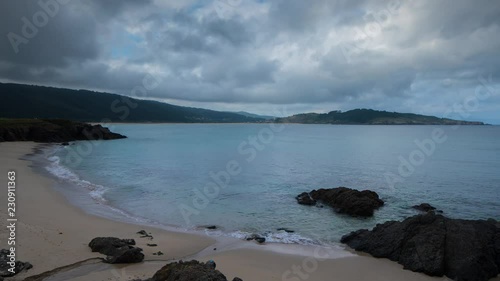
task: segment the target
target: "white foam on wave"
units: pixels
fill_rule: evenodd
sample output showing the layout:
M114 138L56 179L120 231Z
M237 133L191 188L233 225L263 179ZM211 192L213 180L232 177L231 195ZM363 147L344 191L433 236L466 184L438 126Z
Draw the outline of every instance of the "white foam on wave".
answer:
M291 233L284 231L279 231L275 232L266 232L258 235L265 238L267 243L297 244L302 245L320 245L321 243L309 238L302 236L297 233ZM219 230L205 230L205 234L212 236L227 236L243 240L255 234L252 233L239 230L232 232L226 233Z
M61 159L57 156L49 156L47 159L51 162L45 168L48 172L60 179L71 183L77 186L82 187L88 190L90 195L92 198L101 202L106 202L106 200L103 196L107 189L107 188L101 185L91 183L91 182L82 179L75 173L61 164Z

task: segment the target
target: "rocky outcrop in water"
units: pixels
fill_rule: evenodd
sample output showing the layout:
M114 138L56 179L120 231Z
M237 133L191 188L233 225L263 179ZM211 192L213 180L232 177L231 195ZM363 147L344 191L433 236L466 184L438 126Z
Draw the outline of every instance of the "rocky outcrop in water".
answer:
M28 141L54 143L54 142L65 143L70 141L83 140L109 140L126 138L125 136L111 132L108 128L103 127L100 125L94 125L66 120L38 119L8 119L4 120L0 120L0 142L9 141Z
M431 212L411 217L401 222L391 221L378 225L372 230L359 230L342 237L341 241L356 250L368 253L375 257L382 258L387 258L403 265L405 269L423 273L433 276L446 276L454 280L463 281L485 281L496 276L500 273L500 224L494 220L468 220L452 219Z
M317 201L321 201L326 204L332 207L336 212L358 217L368 217L373 215L374 211L384 205L384 203L379 197L377 193L369 190L360 191L344 187L339 187L335 188L314 190L308 193L304 192L296 197L299 204L308 205L316 205Z
M10 277L15 275L21 272L21 271L30 269L33 267L29 262L15 261L13 265L14 265L14 272L8 271L12 267L10 263L10 251L6 249L1 249L0 252L0 280L2 280L4 276L5 277Z
M316 205L317 202L311 196L308 192L304 192L295 197L296 198L298 203L302 205L309 205L311 206Z
M412 206L412 208L421 212L431 212L436 211L434 212L442 213L442 211L437 209L431 205L427 203L423 203L421 204Z
M166 265L156 272L152 278L145 280L146 281L198 281L202 280L219 281L227 281L227 278L219 271L215 269L216 265L212 260L206 263L202 263L193 259L192 261L184 262L183 261L171 263ZM236 277L232 281L242 281L241 279Z
M98 252L107 256L105 262L114 264L117 263L135 263L142 262L144 258L144 255L141 248L133 247L135 245L135 241L132 239L121 239L113 237L99 237L93 239L89 244L89 246L92 250L92 252Z

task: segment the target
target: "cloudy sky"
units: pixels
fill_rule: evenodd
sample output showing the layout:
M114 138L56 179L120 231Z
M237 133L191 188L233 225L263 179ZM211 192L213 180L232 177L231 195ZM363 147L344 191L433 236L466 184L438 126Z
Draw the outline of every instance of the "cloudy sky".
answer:
M97 90L135 96L134 88L141 85L145 77L154 77L160 83L139 97L165 101L175 104L234 111L242 110L262 114L269 114L285 105L289 114L304 112L324 112L357 108L369 108L427 114L500 124L500 2L496 0L415 0L411 1L291 0L161 0L138 1L134 0L95 1L83 0L51 0L29 1L0 1L0 81L15 82Z

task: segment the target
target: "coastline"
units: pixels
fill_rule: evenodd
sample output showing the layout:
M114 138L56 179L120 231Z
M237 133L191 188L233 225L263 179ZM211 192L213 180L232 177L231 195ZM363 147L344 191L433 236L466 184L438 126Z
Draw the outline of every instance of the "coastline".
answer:
M134 238L140 248L144 248L145 262L131 265L110 265L99 263L78 267L65 273L66 279L77 280L124 280L134 278L149 278L169 260L182 259L215 260L219 269L230 279L237 276L245 280L325 280L334 278L334 280L450 280L444 277L435 278L405 270L398 264L385 259L377 259L364 255L353 254L346 256L337 249L326 251L313 246L257 245L250 242L227 244L215 251L213 245L220 246L214 238L195 234L178 232L110 220L89 214L69 203L64 196L54 189L55 181L35 172L29 160L20 160L24 155L31 154L38 145L30 142L0 143L1 164L1 180L6 183L7 170L14 169L17 175L18 222L17 237L17 256L18 260L31 262L34 268L6 280L22 280L27 277L88 259L102 256L97 253L92 253L87 245L96 236L113 236L123 238ZM147 247L151 240L141 238L136 232L142 229L152 232L157 247ZM4 242L8 231L3 227L0 231L1 248L7 248ZM300 275L293 273L296 267L308 269ZM0 219L6 221L5 207L1 206ZM161 250L165 255L159 257L152 254ZM297 252L307 253L297 256ZM66 280L62 276L57 280ZM1 203L6 207L6 201Z
M30 161L18 159L31 152L38 145L29 141L25 143L0 143L0 152L3 158L0 164L1 170L0 182L7 183L7 171L12 169L16 171L17 179L17 215L18 219L17 236L17 256L18 260L30 262L34 267L27 272L17 275L10 280L22 280L27 277L87 259L97 257L103 257L99 253L91 253L88 243L94 238L100 236L112 236L124 238L134 238L138 246L144 249L146 260L170 260L192 255L214 243L213 239L196 235L171 232L150 227L145 229L154 234L154 242L160 247L146 247L150 240L141 238L136 232L142 229L141 226L118 222L87 214L83 211L69 204L63 196L51 188L56 183L51 179L34 172L30 166ZM6 200L2 204L0 219L6 223ZM7 234L7 228L1 228L0 233L1 241L5 241ZM166 254L162 256L155 256L151 254L160 250ZM1 248L7 248L6 243L2 243ZM155 272L154 268L151 273Z

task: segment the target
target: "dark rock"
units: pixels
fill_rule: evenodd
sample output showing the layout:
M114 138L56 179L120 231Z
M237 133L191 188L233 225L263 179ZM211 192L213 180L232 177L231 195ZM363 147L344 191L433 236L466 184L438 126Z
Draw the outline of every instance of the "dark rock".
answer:
M106 263L116 264L125 263L138 263L143 261L144 257L144 255L141 248L132 247L128 249L122 249L116 254L111 256L107 256L105 260Z
M266 241L265 237L263 237L257 234L253 234L247 237L246 238L247 241L255 240L256 241L259 243L264 243Z
M164 253L160 251L157 252L152 254L154 255L158 255L159 256L164 255Z
M153 244L147 243L147 246L152 247L156 247L157 245L158 244Z
M277 231L284 231L288 233L293 233L296 231L292 230L291 230L287 228L278 228Z
M405 269L423 273L433 276L446 276L454 280L463 281L485 281L496 276L500 273L500 230L494 220L482 221L452 219L431 212L409 218L401 222L392 221L377 225L373 230L359 230L342 237L341 241L356 250L366 252L378 258L387 258L403 265Z
M213 225L209 226L206 226L206 229L211 230L216 230L217 228L217 226Z
M255 238L255 240L256 241L261 244L265 242L267 240L263 237L259 237Z
M235 279L234 277L232 281L243 281L243 280L237 277L235 277Z
M100 125L96 125L59 119L11 119L0 122L0 142L5 141L25 141L46 142L51 143L55 142L66 143L70 141L83 140L108 140L126 138L125 136L111 132L108 128L103 127Z
M304 192L300 194L296 197L297 202L302 205L314 205L316 204L316 200L315 200L311 197L309 193L305 192Z
M153 237L149 232L148 234L145 230L141 230L136 233L141 235L140 238L150 238L152 241Z
M183 262L183 261L171 263L166 265L154 274L150 281L227 281L227 278L219 271L215 269L211 263L201 263L197 261L193 260L194 261ZM241 280L240 278L235 280Z
M92 252L98 252L105 255L114 255L118 253L121 248L131 248L132 245L135 245L135 241L132 239L121 239L113 237L97 237L92 240L89 244L89 246L92 250Z
M338 187L338 188L314 190L309 193L304 192L297 197L299 204L303 204L320 201L334 208L339 213L344 213L352 216L367 217L373 216L374 211L384 205L384 203L379 197L377 193L368 190L360 191L344 187Z
M12 267L7 263L10 261L10 257L7 256L10 254L10 251L6 249L1 249L0 252L0 278L13 276L19 273L24 270L28 270L32 268L33 266L28 262L24 262L17 260L15 261L14 268L14 273L8 270Z
M92 250L92 252L98 252L107 256L104 262L111 263L135 263L140 262L144 259L144 255L141 253L143 249L134 247L131 245L135 245L135 240L131 239L121 239L113 237L99 237L93 239L89 244L89 246Z
M436 208L427 203L423 203L419 205L416 205L412 206L412 208L422 212L426 212L435 211L436 209Z

